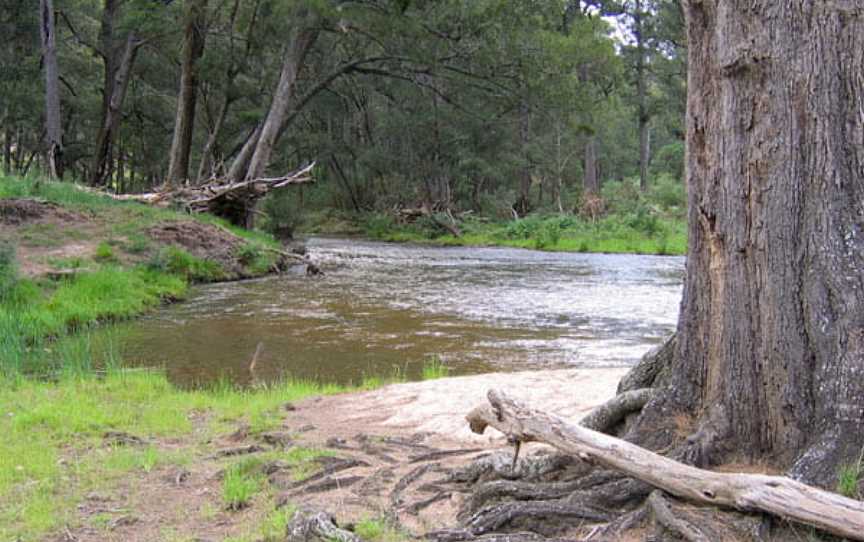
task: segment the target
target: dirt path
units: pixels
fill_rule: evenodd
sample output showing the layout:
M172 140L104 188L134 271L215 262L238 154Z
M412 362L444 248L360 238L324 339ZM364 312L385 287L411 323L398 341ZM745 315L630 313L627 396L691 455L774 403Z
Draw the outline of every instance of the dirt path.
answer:
M79 506L76 524L81 524L51 541L175 541L264 540L258 526L279 506L317 505L333 514L343 525L378 517L399 526L403 538L416 538L429 531L455 525L455 515L464 497L457 486L448 482L448 473L477 457L507 446L500 435L475 436L468 431L463 415L483 401L488 388L503 388L514 396L571 419L578 419L612 395L624 369L543 371L458 377L422 382L390 385L374 391L308 399L285 407L281 429L251 436L244 427L210 440L196 443L194 434L188 441L160 442L158 448L166 450L194 447L196 455L188 465L159 467L123 481L113 492L92 494ZM223 469L243 458L261 457L258 468L266 479L265 490L239 511L226 510L222 500ZM327 454L301 463L282 460L301 450L328 450ZM227 450L238 454L217 458Z

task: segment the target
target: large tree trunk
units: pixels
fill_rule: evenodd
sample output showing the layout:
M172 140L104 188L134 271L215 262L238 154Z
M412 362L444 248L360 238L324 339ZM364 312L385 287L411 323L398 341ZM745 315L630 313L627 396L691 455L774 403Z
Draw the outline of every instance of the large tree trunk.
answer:
M312 9L305 7L297 9L296 24L286 49L279 81L269 110L259 135L245 176L247 180L262 177L269 163L272 152L279 135L286 116L294 100L296 79L308 53L316 40L320 31L317 24L317 18Z
M62 178L63 172L63 152L59 86L59 71L57 57L53 0L40 0L40 30L45 81L46 158L49 175L53 178Z
M198 61L203 55L205 43L205 20L207 0L195 0L189 3L185 26L180 89L169 161L167 180L168 184L178 184L188 179L189 166L199 81L198 74Z
M111 92L107 108L104 113L97 137L96 151L92 173L91 183L95 185L107 185L111 178L113 159L113 149L120 126L122 110L136 55L141 43L134 31L130 31L127 37L120 62L113 71L114 77L110 86Z
M833 485L838 465L858 459L864 440L864 235L861 219L864 181L864 13L856 2L799 2L791 0L691 0L685 3L689 41L689 64L687 138L687 177L689 189L689 252L686 283L678 327L678 347L667 401L648 410L653 413L691 412L713 430L698 435L712 435L703 461L710 462L727 452L768 459L806 481Z

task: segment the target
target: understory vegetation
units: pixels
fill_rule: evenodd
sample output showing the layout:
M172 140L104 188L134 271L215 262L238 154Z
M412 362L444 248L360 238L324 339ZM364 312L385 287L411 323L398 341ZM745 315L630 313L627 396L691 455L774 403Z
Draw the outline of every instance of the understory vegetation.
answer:
M491 204L477 213L447 214L443 213L404 220L396 213L382 210L363 213L307 212L287 206L264 206L270 212L288 213L290 208L301 216L295 227L302 231L314 233L361 233L374 239L398 242L429 242L442 245L461 246L506 246L539 250L570 252L655 254L660 255L684 255L687 245L686 222L686 195L681 181L665 175L657 178L648 191L640 192L636 178L606 183L600 196L582 199L578 194L574 197L568 213L561 213L550 205L522 218L514 219L504 197L497 207ZM441 225L448 222L455 225L462 235L456 236Z

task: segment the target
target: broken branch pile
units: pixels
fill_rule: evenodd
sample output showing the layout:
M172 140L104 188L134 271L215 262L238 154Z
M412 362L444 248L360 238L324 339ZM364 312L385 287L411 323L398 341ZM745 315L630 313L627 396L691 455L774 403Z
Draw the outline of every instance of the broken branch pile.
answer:
M199 185L175 187L165 186L152 193L112 195L114 199L139 202L159 206L177 205L193 213L207 212L224 218L236 225L247 227L250 223L255 204L272 190L287 186L314 182L311 172L315 162L282 177L260 178L235 182L230 180L215 178Z

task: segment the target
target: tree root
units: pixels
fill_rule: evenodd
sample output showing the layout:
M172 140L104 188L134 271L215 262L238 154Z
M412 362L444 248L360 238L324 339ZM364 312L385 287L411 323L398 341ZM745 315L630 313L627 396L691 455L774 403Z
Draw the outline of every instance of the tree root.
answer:
M535 480L553 472L559 472L566 468L579 464L579 460L568 454L553 453L539 454L518 459L515 469L512 463L513 455L504 451L491 454L479 457L474 461L466 466L452 471L448 477L448 481L460 483L472 483L494 479L525 480Z
M401 493L411 484L422 477L433 469L440 467L440 465L436 463L429 463L413 469L400 479L396 484L390 495L391 505L395 508L401 507L403 502Z
M329 513L311 508L301 508L296 511L287 527L287 542L310 542L324 540L342 542L363 542L358 536L346 530L339 528L334 519Z
M611 434L613 429L623 421L628 415L639 411L652 399L657 395L656 389L648 388L641 388L620 393L605 403L592 410L590 414L581 420L580 425L599 432Z
M532 528L545 531L559 527L552 523L556 520L565 520L580 519L592 522L608 522L614 518L614 513L583 502L573 503L568 498L548 501L515 501L485 507L475 514L465 522L465 527L475 536L493 532L503 527L516 524L520 525L527 519Z
M682 518L676 516L673 512L668 502L664 497L661 490L654 490L647 499L647 505L651 508L656 522L666 528L676 533L688 542L711 542L711 539L697 526Z
M554 538L547 538L532 532L519 532L496 534L490 534L477 536L465 529L453 529L432 532L426 535L426 539L438 542L579 542L571 538L562 539Z

